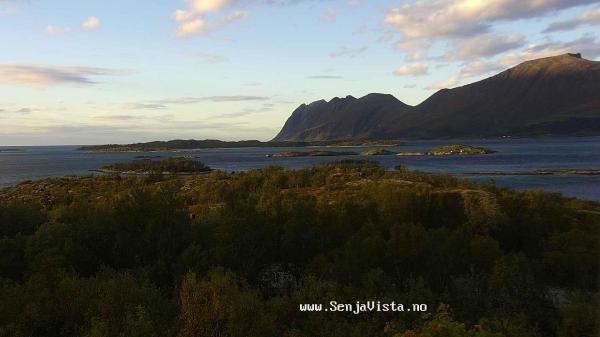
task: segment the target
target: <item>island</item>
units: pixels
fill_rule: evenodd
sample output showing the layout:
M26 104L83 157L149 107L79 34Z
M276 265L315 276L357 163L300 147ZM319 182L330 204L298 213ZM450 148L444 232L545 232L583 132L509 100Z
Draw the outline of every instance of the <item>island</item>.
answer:
M266 157L271 158L279 158L284 157L282 158L295 157L315 157L338 156L353 156L359 154L355 152L343 151L331 151L315 150L313 151L289 151L272 154L267 154Z
M374 150L369 150L362 153L360 154L363 156L370 156L389 155L393 155L396 153L387 150L379 149L372 149Z
M77 150L91 152L160 152L182 150L207 149L230 148L242 148L299 147L360 147L383 146L397 146L402 145L402 141L392 140L365 140L361 139L355 140L335 140L313 141L272 141L264 142L256 140L230 141L224 141L211 139L201 140L192 140L182 140L156 141L143 143L125 144L116 144L96 145L82 146Z
M484 155L489 154L497 152L483 147L479 147L467 145L443 145L426 152L401 152L396 155L401 156L436 156L459 155Z
M161 160L139 159L129 162L121 163L117 163L105 166L96 171L104 173L130 174L135 175L150 175L154 174L177 175L190 175L207 173L212 171L212 169L203 163L186 157L175 157Z
M404 142L399 140L363 140L357 139L359 140L346 140L330 141L330 144L324 146L341 147L389 147L400 146L404 144Z
M401 152L396 154L399 156L426 156L431 154L428 152Z
M560 168L554 169L540 169L528 171L523 171L503 172L499 171L481 172L465 172L464 175L471 175L494 176L520 176L543 175L578 175L593 176L600 175L600 168Z

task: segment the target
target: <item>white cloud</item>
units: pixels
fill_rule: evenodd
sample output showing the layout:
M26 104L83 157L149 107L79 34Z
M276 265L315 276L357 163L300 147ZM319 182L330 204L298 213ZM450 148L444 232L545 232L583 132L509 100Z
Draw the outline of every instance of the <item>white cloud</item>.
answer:
M183 10L176 10L172 15L171 17L174 21L181 22L191 19L193 16L193 14L194 13Z
M70 27L67 27L55 25L49 25L45 27L44 32L48 33L46 34L59 35L69 33L72 31Z
M248 16L248 13L244 11L236 11L226 16L219 20L218 20L211 25L211 28L219 28L233 23L244 19Z
M490 62L478 60L467 63L461 70L459 76L461 79L483 75L489 73L493 71L498 71L504 68L501 65L495 62Z
M495 71L500 71L517 65L523 62L536 59L555 56L568 53L582 53L583 57L594 59L600 56L600 39L595 36L591 35L585 35L575 40L566 42L550 40L537 44L529 44L524 49L514 52L506 53L498 59L494 61L477 60L466 63L462 68L459 75L455 77L459 80L465 78L479 76Z
M545 32L549 32L566 30L570 30L578 27L584 25L595 25L600 24L600 7L588 10L582 13L579 17L567 20L555 22L550 25L546 28Z
M63 84L80 85L85 85L96 84L92 77L101 76L126 75L126 71L110 69L89 67L63 66L41 65L5 64L0 64L0 84L12 84L30 86L47 86Z
M220 12L233 2L232 0L187 0L188 9L178 9L172 13L171 18L179 24L175 34L180 37L184 37L196 35L207 31L210 29L214 29L222 27L243 19L247 17L247 12L241 11L236 11L219 19L212 21L206 20L206 14L212 12Z
M193 20L184 22L179 25L175 34L180 37L184 37L198 34L206 30L206 23L202 18L198 18Z
M222 9L232 1L230 0L188 0L187 2L193 12L198 13L202 13L218 11Z
M426 75L428 71L429 67L427 64L419 63L414 63L412 64L406 65L401 67L397 69L394 73L396 76L404 76L408 75L413 76L417 76Z
M490 33L460 40L455 48L444 56L447 59L463 60L482 57L492 57L510 50L518 48L525 45L524 36L520 34L499 35Z
M98 28L101 26L101 22L100 21L97 17L93 16L89 17L82 23L82 28L85 30L93 30Z
M408 50L425 47L436 40L443 39L458 39L477 35L489 31L493 22L514 20L539 16L548 12L597 2L597 0L538 0L534 1L512 0L433 0L431 1L419 1L390 9L384 17L384 22L392 28L395 33L401 35L396 47Z
M427 87L426 89L431 90L436 90L448 88L452 88L453 87L459 83L459 79L455 76L453 76L445 80L440 81Z
M546 57L554 56L567 53L581 53L584 58L593 59L600 57L600 39L595 35L589 34L572 41L564 42L551 40L538 44L530 44L525 49L518 52L505 54L498 62L498 64L504 67L510 67L529 60Z
M228 96L216 96L194 97L183 97L164 99L153 101L129 103L125 105L125 108L134 110L145 109L150 110L165 109L172 105L182 105L195 104L203 102L212 102L216 103L231 102L253 102L266 101L270 99L270 97L262 96L234 95Z

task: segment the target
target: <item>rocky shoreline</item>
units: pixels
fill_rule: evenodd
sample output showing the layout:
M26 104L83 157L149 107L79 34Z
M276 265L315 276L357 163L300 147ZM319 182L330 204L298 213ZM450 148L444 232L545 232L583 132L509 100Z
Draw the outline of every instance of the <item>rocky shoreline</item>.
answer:
M530 176L553 175L580 175L593 176L600 175L600 168L590 169L541 169L530 171L506 172L493 171L491 172L468 172L462 174L466 175L493 176Z

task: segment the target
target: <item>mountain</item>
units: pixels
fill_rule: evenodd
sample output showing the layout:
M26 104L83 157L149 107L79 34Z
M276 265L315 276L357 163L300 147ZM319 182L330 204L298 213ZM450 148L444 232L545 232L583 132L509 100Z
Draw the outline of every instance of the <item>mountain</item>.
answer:
M409 106L389 95L373 94L357 99L350 96L344 99L336 98L328 102L322 100L296 109L274 141L307 141L357 138L366 139L437 138L558 135L600 135L600 62L583 59L580 54L566 54L525 62L489 78L467 85L451 89L441 89L417 106Z
M373 130L379 130L401 113L411 108L391 95L385 94L370 94L359 99L349 96L345 98L334 98L330 101L320 100L307 105L303 104L294 111L279 134L274 140L308 139L312 141L336 139L369 138Z

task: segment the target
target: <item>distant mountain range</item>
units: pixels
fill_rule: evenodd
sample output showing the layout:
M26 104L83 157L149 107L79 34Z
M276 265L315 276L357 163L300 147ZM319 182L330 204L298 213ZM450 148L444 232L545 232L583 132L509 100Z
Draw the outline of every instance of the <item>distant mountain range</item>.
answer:
M459 138L464 137L600 135L600 62L583 59L580 54L565 54L525 62L489 78L467 85L451 89L442 89L417 106L410 106L387 94L371 94L358 99L351 96L333 99L329 102L322 100L297 107L273 141L315 141L345 139Z

